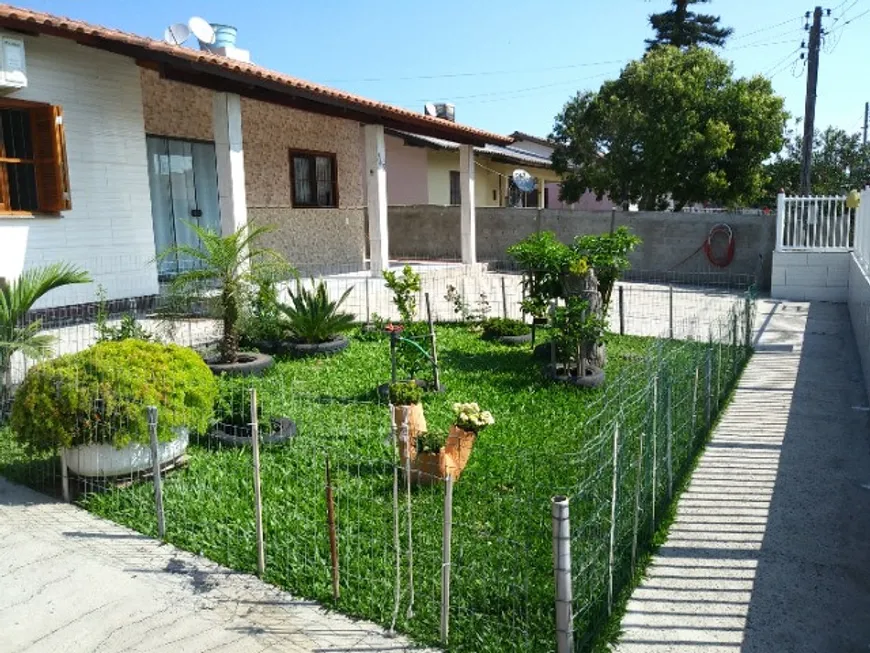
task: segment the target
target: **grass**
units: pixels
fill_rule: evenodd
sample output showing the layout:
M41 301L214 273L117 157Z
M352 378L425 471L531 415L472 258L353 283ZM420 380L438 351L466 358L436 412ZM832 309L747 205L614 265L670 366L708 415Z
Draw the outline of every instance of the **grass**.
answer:
M646 509L639 524L642 556L665 515L667 489L663 471L652 481L650 459L665 460L665 387L670 387L675 470L687 469L707 431L703 400L693 401L696 372L706 363L707 344L613 335L608 342L607 384L601 389L583 390L547 381L527 348L515 348L484 340L463 326L441 326L437 329L444 392L425 395L424 404L429 428L447 430L454 401L476 401L493 412L497 423L480 435L466 472L455 486L450 649L460 651L553 651L554 623L550 497L559 493L571 497L577 633L586 646L611 629L606 614L607 548L612 477L612 432L617 422L623 435L618 452L619 494L616 591L622 595L638 573L630 564L628 543L633 539L634 493L643 504L661 506L656 521ZM329 359L280 360L267 376L251 381L269 412L294 418L300 434L289 444L265 448L261 460L268 580L302 597L333 605L324 486L326 457L330 458L337 507L341 588L337 610L389 625L394 617L397 568L393 496L394 467L387 406L377 401L376 386L390 378L387 341L355 341L345 353ZM168 541L230 567L252 573L256 568L250 450L221 449L204 437L189 448L189 466L166 476L163 487ZM402 483L399 499L400 587L396 628L424 643L437 644L439 628L443 486L414 489L409 500ZM79 502L93 512L147 534L156 535L152 484L142 482L120 489L84 495ZM0 437L0 473L32 484L39 473L50 478L52 461L26 464L9 437ZM743 356L739 348L714 345L711 386L723 398Z

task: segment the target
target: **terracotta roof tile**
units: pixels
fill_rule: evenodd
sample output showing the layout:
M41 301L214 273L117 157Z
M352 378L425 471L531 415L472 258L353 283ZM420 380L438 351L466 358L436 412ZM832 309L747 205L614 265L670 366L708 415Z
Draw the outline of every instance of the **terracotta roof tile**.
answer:
M289 95L295 90L306 92L325 101L336 100L344 103L350 108L356 108L372 115L371 122L378 123L377 116L401 123L405 129L451 134L456 140L504 144L512 142L509 137L447 121L290 76L257 65L239 61L215 54L172 45L142 36L55 15L21 8L6 4L0 4L0 26L28 32L43 33L82 42L81 36L88 37L86 45L115 52L123 51L142 59L159 55L161 60L169 58L182 62L192 62L204 65L216 71L232 71L256 80L268 81L285 86Z

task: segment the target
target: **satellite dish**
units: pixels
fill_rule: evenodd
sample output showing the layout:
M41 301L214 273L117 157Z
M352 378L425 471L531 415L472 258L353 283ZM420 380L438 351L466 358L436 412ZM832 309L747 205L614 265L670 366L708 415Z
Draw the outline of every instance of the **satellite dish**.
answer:
M522 169L515 169L512 174L511 177L516 187L523 192L531 192L535 190L536 186L536 181L528 172Z
M424 108L425 110L425 115L434 117L437 116L437 109L434 103L426 103Z
M189 18L188 24L189 30L198 40L201 44L210 45L215 42L216 37L214 29L210 23L203 18L196 16Z
M187 25L183 23L175 23L166 28L164 35L164 41L171 45L182 45L189 37L191 32Z

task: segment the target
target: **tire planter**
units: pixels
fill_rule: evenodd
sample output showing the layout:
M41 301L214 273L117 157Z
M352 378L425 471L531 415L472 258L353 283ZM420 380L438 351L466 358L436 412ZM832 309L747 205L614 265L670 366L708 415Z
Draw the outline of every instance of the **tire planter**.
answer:
M251 445L251 430L249 425L239 426L228 424L218 424L211 433L211 437L224 445L242 447ZM288 418L272 419L272 430L267 434L261 434L259 438L261 444L268 445L285 443L297 434L297 427L294 421Z
M289 343L285 345L287 351L296 357L306 357L316 355L333 355L342 351L348 347L350 341L344 336L339 335L332 340L326 342L313 344L305 343Z
M223 363L213 359L205 362L215 375L227 374L233 376L260 376L269 368L274 364L274 359L269 354L250 352L240 352L237 361L233 363Z
M518 345L530 343L532 340L532 335L531 330L529 333L521 335L515 336L509 336L507 335L496 338L497 342L508 345Z
M559 365L556 370L549 369L548 375L551 379L580 387L589 388L594 388L603 384L605 379L605 371L596 366L586 364L585 376L578 378L575 372L576 368L575 366L568 367L568 374L565 374L565 366Z
M153 464L150 445L135 443L119 449L110 444L88 444L70 448L65 450L66 465L71 472L81 477L112 477L128 475L153 469ZM176 460L183 455L189 445L189 431L185 428L174 429L178 437L168 442L159 442L158 447L158 455L161 466Z

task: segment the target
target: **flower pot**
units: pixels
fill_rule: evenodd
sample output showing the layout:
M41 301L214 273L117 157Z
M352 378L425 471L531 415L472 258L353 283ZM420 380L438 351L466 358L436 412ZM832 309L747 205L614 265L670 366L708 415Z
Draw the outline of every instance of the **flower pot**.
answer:
M467 464L471 454L476 437L475 433L470 431L466 431L453 424L450 429L446 444L444 450L456 463L457 468L454 477L454 481L458 479Z
M153 467L150 445L134 443L119 449L110 444L101 444L94 443L73 447L65 450L66 463L69 470L78 476L91 477L105 477L122 476L144 471L150 471ZM181 427L174 430L177 437L171 441L158 443L158 455L161 466L178 459L185 452L189 442L189 434L187 428Z
M417 454L413 462L412 480L416 485L429 486L442 482L450 474L455 481L461 473L456 460L447 452L445 446L438 453L426 452Z
M412 461L416 458L416 439L419 434L427 432L428 428L426 422L422 404L414 404L403 406L393 406L393 420L397 428L400 459L402 467L404 467L408 458ZM406 439L402 429L406 419L408 424L408 432Z

